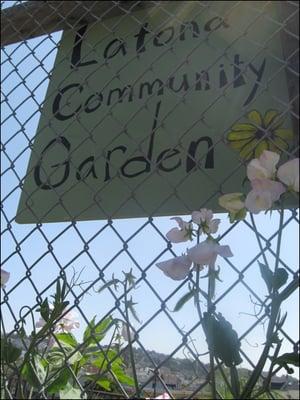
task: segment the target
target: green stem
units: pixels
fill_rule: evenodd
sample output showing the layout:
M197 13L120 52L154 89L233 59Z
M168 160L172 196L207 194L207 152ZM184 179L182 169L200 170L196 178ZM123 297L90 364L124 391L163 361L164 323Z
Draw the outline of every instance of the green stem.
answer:
M266 343L262 353L256 366L253 371L241 395L241 399L249 399L256 384L262 372L266 362L270 349L272 345L272 341L274 330L276 326L277 317L279 312L281 303L281 299L279 295L277 290L272 289L271 298L271 313L268 326L266 337ZM281 243L284 212L282 207L280 211L279 229L276 252L276 256L274 272L277 270L279 263L279 258ZM253 216L251 214L252 221L255 228L255 232L257 236L260 246L261 246L260 240L254 222Z
M195 299L195 303L197 311L200 321L202 320L202 314L200 304L199 292L200 276L200 272L199 267L197 267L196 272L196 282Z
M124 289L125 310L126 320L126 325L128 340L128 346L133 375L134 383L135 383L136 395L138 397L140 397L140 391L138 382L137 375L134 358L133 349L131 341L131 337L129 325L129 316L127 304L127 282L125 282Z
M209 345L209 353L210 373L211 389L212 399L217 399L216 392L215 369L214 362L214 351L213 347ZM215 278L214 274L209 273L208 284L208 298L207 305L208 313L212 315L212 298L211 300L212 286L215 284L211 281Z
M240 393L240 385L238 372L236 366L231 366L230 369L230 374L232 391L235 399L239 399Z

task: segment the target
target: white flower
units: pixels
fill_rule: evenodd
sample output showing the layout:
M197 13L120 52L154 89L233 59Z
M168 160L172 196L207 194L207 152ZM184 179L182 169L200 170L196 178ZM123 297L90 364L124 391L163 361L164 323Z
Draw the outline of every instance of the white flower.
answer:
M173 279L174 280L182 280L189 274L190 268L192 263L186 255L181 256L173 258L169 260L157 263L156 264L157 267L163 271L165 275Z
M295 158L287 162L281 166L279 167L277 175L280 181L287 185L289 189L290 188L292 189L296 192L299 192L299 158Z
M172 228L166 235L167 239L171 242L173 243L177 243L184 242L190 239L192 226L191 224L187 222L182 220L182 218L178 217L174 217L170 219L175 219L178 224L180 229L176 228Z
M277 201L280 197L285 191L284 186L280 182L276 182L268 179L256 179L251 182L253 188L248 194L246 198L245 205L248 210L253 213L257 214L261 211L270 209L274 201Z
M75 318L77 318L77 314L73 311L69 311L57 322L54 329L56 333L61 332L71 332L74 328L79 328L80 325L79 321ZM46 323L45 321L41 316L35 324L36 328L42 328ZM54 308L52 304L49 305L50 310L54 310L52 309Z
M243 197L243 193L230 193L221 196L218 201L220 206L222 207L231 213L236 213L243 209L245 207L245 203L240 199Z
M71 332L73 329L81 327L80 326L80 324L78 320L77 319L77 315L75 312L71 311L70 311L62 317L58 322L59 329L63 332Z
M279 160L280 156L276 153L268 150L264 150L260 157L256 159L251 160L247 167L247 176L251 182L253 179L274 179L276 171L276 166Z
M220 245L212 240L206 240L187 250L187 256L193 263L197 264L201 267L207 265L211 267L214 267L218 255L221 255L223 257L232 257L233 255L229 246L227 245Z
M1 270L1 287L5 288L5 286L9 279L10 275L10 273L2 269Z
M203 208L204 209L200 209L200 211L196 211L192 212L192 221L200 227L201 227L200 232L203 230L205 233L210 234L215 233L217 232L220 221L220 219L213 219L213 212L210 210Z

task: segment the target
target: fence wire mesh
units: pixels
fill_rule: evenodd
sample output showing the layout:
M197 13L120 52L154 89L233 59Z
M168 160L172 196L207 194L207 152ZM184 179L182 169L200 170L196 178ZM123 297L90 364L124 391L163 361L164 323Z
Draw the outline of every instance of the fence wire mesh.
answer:
M228 149L227 135L234 123L245 122L245 115L253 109L251 93L242 112L230 114L233 107L231 89L242 85L251 73L259 75L257 60L264 55L274 65L269 76L255 82L255 99L261 107L267 97L289 123L294 133L291 145L269 133L267 127L261 127L258 139L249 151L252 155L263 142L271 150L280 150L287 160L298 155L298 74L298 22L299 2L165 2L153 1L101 2L79 1L15 2L3 1L2 6L1 170L2 186L1 219L2 267L10 273L10 280L2 290L1 335L22 343L23 349L28 350L28 338L36 323L36 312L46 298L54 294L59 280L66 283L68 306L63 312L66 318L75 310L81 327L73 331L79 344L67 353L52 331L51 337L64 356L62 365L35 386L33 398L50 398L46 385L63 370L72 378L84 398L154 397L163 391L173 398L202 398L211 385L211 366L206 350L207 345L196 310L189 303L177 313L172 312L178 300L196 280L191 274L181 282L171 282L154 266L158 262L180 254L187 246L170 244L165 235L170 228L170 202L185 215L195 211L185 194L195 169L201 174L201 187L189 189L192 194L198 190L203 193L197 209L217 204L218 197L226 192L234 178L245 171L246 160L236 154L236 149ZM220 239L232 244L234 258L220 261L222 283L218 281L213 306L231 321L239 336L244 369L255 368L264 338L264 327L270 317L270 302L259 279L258 261L279 265L287 271L290 281L298 277L297 241L299 218L294 199L291 207L285 209L282 223L280 211L276 209L270 216L250 216L231 225L224 214L219 215L222 221ZM26 179L36 171L29 162L31 156L41 160L35 143L50 129L56 144L63 145L62 138L74 130L75 144L63 164L80 176L62 188L54 183L58 179L57 170L40 167L40 184L49 187L52 200L44 206L29 199L41 188L27 194ZM133 339L112 348L116 333L113 326L100 342L96 328L91 334L102 363L94 365L93 374L98 376L97 384L85 380L73 370L71 359L86 345L88 327L92 330L93 316L99 327L111 316L117 321L124 321L134 334ZM153 121L155 108L153 131L161 130L169 139L176 127L168 122L175 116L179 131L172 146L192 168L176 182L171 178L167 152L153 162L147 150L150 128L136 135L132 131L138 117L141 129ZM112 154L118 143L120 152L126 152L119 143L125 140L131 145L130 157L139 154L149 167L148 173L141 176L135 185L129 181ZM285 304L286 310L292 309L280 331L285 351L297 351L298 300L295 293ZM186 149L186 143L191 141L194 128L214 135L214 142L208 145L208 152L197 154ZM233 164L224 166L221 176L213 175L207 166L210 151L224 152L225 147L232 154ZM211 39L217 29L230 23L231 15L247 14L247 24L236 26L234 40L229 43L224 29L224 42ZM95 180L98 174L94 166L97 161L104 162L109 183L117 182L122 193L122 198L106 200L108 183ZM64 104L49 116L46 104L59 92L61 101L66 85L71 85L74 69L82 81L63 99ZM134 71L135 62L154 45L159 50L152 60L127 81L121 71ZM6 398L18 398L22 379L19 373L9 380L2 370ZM76 164L79 154L88 159L87 143L96 145L98 135L105 136L102 149L94 155L93 163ZM236 42L249 49L254 56L246 62L232 56ZM197 90L208 94L197 115L189 95ZM111 280L122 280L130 271L136 279L135 283L117 291ZM58 76L55 88L49 83L65 61L72 59L70 73ZM124 359L126 373L134 378L133 386L114 368L120 356ZM126 58L126 44L136 31L137 53ZM78 186L89 194L79 209L74 206ZM194 61L202 50L205 59L207 47L212 63L200 63L202 70L198 70ZM62 30L70 34L77 52L61 44ZM269 37L260 37L255 31L264 24L273 26ZM184 54L176 52L178 43L183 43L190 36L193 43ZM110 78L95 89L93 77L98 72ZM159 116L162 95L168 93L173 99ZM141 80L150 70L153 75L152 88L143 86ZM97 25L103 34L96 43L88 39ZM138 316L132 316L123 304L134 301ZM281 83L286 81L286 95L269 89ZM151 181L154 175L159 181L159 193L152 194ZM123 58L119 69L108 61L116 56ZM30 214L31 223L19 224L14 220ZM45 223L53 220L58 205L62 222ZM159 23L154 29L147 22L149 17L158 18ZM224 364L215 363L215 373L224 374ZM213 127L219 115L223 115L222 129ZM211 22L206 27L195 25L197 18ZM118 219L128 215L128 203L136 218ZM106 58L95 51L96 46L106 49ZM143 90L149 90L145 102L134 101L143 97ZM182 77L181 85L176 88L175 73ZM282 59L274 49L274 43L282 49ZM47 346L43 337L40 346L41 355ZM57 127L57 118L64 120L61 131ZM105 130L108 125L117 133L113 136ZM156 196L150 208L146 198ZM79 59L84 40L85 57ZM89 73L83 72L82 64L89 65ZM193 10L193 21L188 19L190 6ZM134 27L126 33L122 24ZM120 47L104 47L109 41ZM21 338L19 333L22 326L27 333ZM22 190L25 200L18 208ZM85 114L94 116L89 125ZM82 90L91 96L82 100ZM180 364L180 371L174 372L176 362ZM189 76L183 73L185 67L189 68ZM261 308L259 316L252 310ZM276 7L276 13L270 12L270 7ZM164 79L158 78L162 69ZM278 255L280 241L283 249ZM135 367L131 355L135 357Z

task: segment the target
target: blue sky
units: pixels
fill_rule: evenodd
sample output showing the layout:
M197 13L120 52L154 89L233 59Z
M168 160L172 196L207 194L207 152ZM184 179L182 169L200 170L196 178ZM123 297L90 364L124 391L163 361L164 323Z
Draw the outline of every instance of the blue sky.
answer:
M5 146L5 152L1 158L2 182L1 186L3 205L1 217L2 231L2 252L3 268L11 273L7 288L11 308L16 316L23 305L35 305L36 293L29 280L33 281L38 291L42 291L57 278L61 266L69 265L66 276L71 277L73 267L76 272L84 268L82 280L93 281L99 278L99 271L95 264L101 269L105 266L105 279L109 280L113 274L118 278L122 278L122 271L129 271L132 267L134 276L140 278L142 270L147 269L146 279L164 300L179 284L165 277L153 263L161 253L159 262L172 257L162 236L175 225L168 217L156 217L151 224L146 218L114 220L111 227L106 221L77 222L75 227L68 223L50 223L37 227L33 224L21 225L12 222L7 228L7 220L12 221L15 216L20 196L19 181L25 174L30 154L29 147L20 155L21 151L27 147L28 141L35 135L40 115L36 105L43 102L49 81L47 73L52 68L56 53L56 46L62 33L54 33L51 41L42 37L28 41L26 45L20 43L6 47L2 57L2 91L7 97L2 104L2 142ZM234 289L219 302L217 308L232 324L240 336L256 321L253 315L254 307L249 298L249 292L239 283ZM165 313L161 311L155 319L140 332L140 340L146 348L169 354L180 344L181 338ZM245 222L241 222L223 238L222 244L229 244L235 257L230 260L239 271L245 268L258 254L259 248L254 234ZM284 229L280 259L294 271L298 269L299 249L298 219L292 219ZM101 319L114 305L114 299L107 290L97 294L91 290L89 295L84 296L79 306L89 320L95 315ZM160 307L160 303L147 283L143 281L133 293L133 299L138 303L136 308L141 320L145 323ZM284 330L296 341L298 337L299 313L299 302L296 293L284 303L283 310L289 311ZM264 328L260 324L247 337L247 341L243 341L242 348L254 360L258 359L264 340ZM216 299L237 280L238 275L225 260L218 258L218 264L221 269L220 276L223 282L217 282ZM198 318L191 301L178 313L169 313L181 329L189 330ZM277 232L279 220L277 212L256 217L259 232L267 239ZM244 281L263 299L267 292L259 272L258 265L255 261L245 274ZM206 352L206 343L201 330L197 328L192 335L199 353ZM8 307L3 305L3 318L6 330L12 329L14 323ZM167 304L167 309L172 310L177 301L187 290L186 284ZM226 214L217 214L221 221L219 233L226 232L230 225ZM171 247L179 256L190 244L183 243ZM82 325L76 334L80 339L85 327L85 321L77 310ZM127 240L142 227L140 232L127 242L130 255L123 249L123 242ZM292 351L292 345L286 340L281 351ZM270 266L274 267L275 259L273 254L267 253ZM271 248L276 251L277 236L271 240ZM26 265L32 268L30 277L25 278ZM288 209L285 213L285 221L289 220L292 214ZM202 279L201 284L206 290L208 279ZM53 295L54 285L45 293ZM133 324L138 330L139 324L133 320ZM78 295L81 289L77 288L73 291ZM43 59L44 71L39 65ZM100 280L94 288L101 286ZM50 240L53 249L48 248ZM19 249L15 246L22 241ZM70 296L71 305L75 300ZM14 169L10 167L14 159ZM115 311L113 316L120 317ZM17 110L13 117L12 110ZM12 67L18 65L17 71ZM84 247L87 242L89 249ZM34 91L34 97L29 96Z

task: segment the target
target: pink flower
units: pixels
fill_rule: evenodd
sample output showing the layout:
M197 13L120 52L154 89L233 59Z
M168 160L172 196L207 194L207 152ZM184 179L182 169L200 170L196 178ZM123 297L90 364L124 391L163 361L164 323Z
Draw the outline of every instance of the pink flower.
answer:
M164 274L174 280L183 280L189 273L192 262L191 263L190 259L185 255L182 256L173 258L169 260L157 263L156 262L156 266L164 272Z
M182 218L178 217L174 217L170 219L175 219L178 224L180 229L176 228L172 228L166 235L167 238L170 242L175 243L184 242L190 239L191 235L191 231L192 227L190 223L187 222L182 220Z
M213 212L210 210L203 208L204 209L200 209L200 211L194 211L192 214L192 221L200 227L201 227L200 232L202 231L208 234L216 233L217 232L220 221L220 219L213 219Z
M267 210L271 208L274 201L277 201L280 197L285 191L284 186L280 182L276 182L268 179L255 179L251 182L252 186L252 190L248 194L246 198L245 205L248 210L253 213L256 214L263 210Z
M75 312L71 311L70 311L62 317L58 322L58 329L59 329L63 332L71 332L73 329L81 327L79 321L75 318L77 318L77 314Z
M284 184L288 186L288 188L294 190L295 192L299 192L299 158L295 158L287 162L281 166L279 167L277 175L280 181L284 183Z
M192 262L202 267L206 265L213 267L215 264L218 255L221 255L223 257L232 257L233 255L229 246L228 245L222 246L224 245L219 245L216 241L212 240L206 240L187 250L187 256L190 260Z
M10 273L2 269L1 270L1 287L5 288L5 286L9 279L10 275Z
M76 319L77 315L74 311L70 311L64 315L56 324L55 327L55 331L56 333L61 332L71 332L74 328L79 328L80 324ZM42 328L46 323L42 317L40 317L36 324L35 323L36 328ZM53 306L51 303L49 306L50 310L53 310Z
M159 396L154 398L155 399L164 399L168 400L166 399L171 399L171 398L168 393L164 392L166 393L163 393L163 394ZM149 399L151 398L147 398L145 399Z
M274 179L276 171L276 166L279 160L280 156L276 153L268 150L264 150L260 157L256 159L251 160L247 167L247 176L251 182L253 179Z

